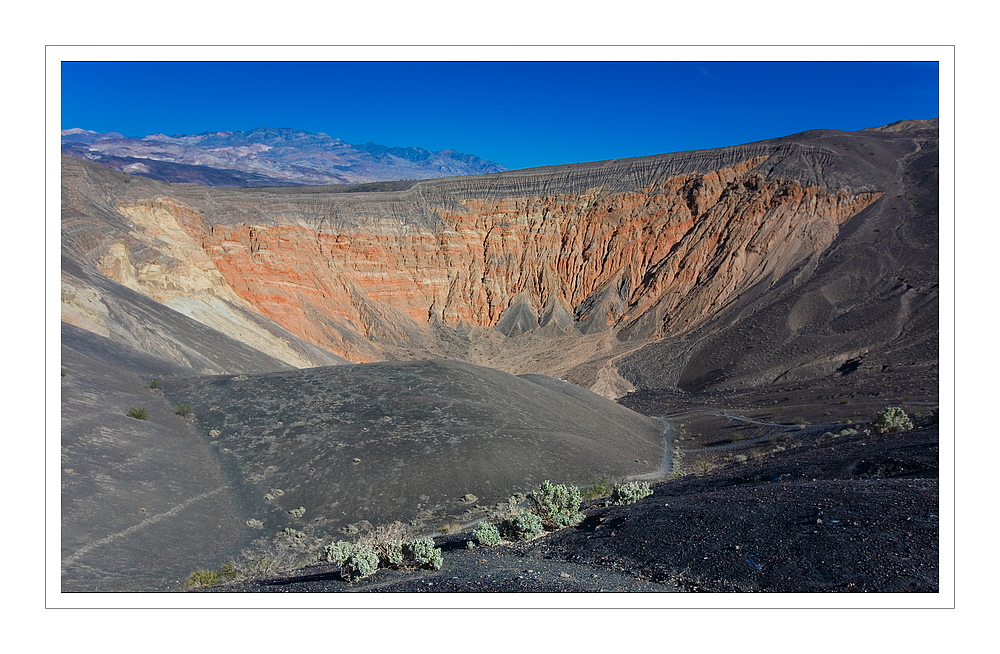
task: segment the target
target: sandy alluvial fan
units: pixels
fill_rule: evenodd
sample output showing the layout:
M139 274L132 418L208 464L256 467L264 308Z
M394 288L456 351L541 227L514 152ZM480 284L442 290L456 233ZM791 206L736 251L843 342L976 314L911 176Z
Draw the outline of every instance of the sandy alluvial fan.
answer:
M426 531L474 518L467 496L488 507L547 479L576 485L662 473L668 449L712 452L733 429L721 412L774 424L862 423L889 401L929 408L938 400L938 286L937 120L915 120L858 132L820 130L731 148L399 183L394 190L370 187L213 188L145 179L67 156L63 160L62 285L63 317L63 589L68 590L176 590L191 570L217 567L257 538L288 528L329 540L361 524L400 520ZM682 440L665 443L663 415ZM143 407L145 420L128 416Z

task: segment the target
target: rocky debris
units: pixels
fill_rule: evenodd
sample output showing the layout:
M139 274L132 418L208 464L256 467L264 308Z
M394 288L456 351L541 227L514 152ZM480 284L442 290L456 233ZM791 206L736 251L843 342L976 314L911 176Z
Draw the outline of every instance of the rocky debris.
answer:
M254 580L216 587L211 592L461 592L465 593L530 592L572 593L657 592L916 592L939 592L938 434L935 426L925 424L910 432L872 436L855 435L830 439L806 439L800 446L748 464L730 465L707 473L655 484L652 495L627 506L588 505L584 522L524 544L466 548L468 533L437 538L446 559L442 570L402 575L384 572L348 585L330 568L316 565L279 578ZM893 469L889 474L873 476L858 467L859 460L868 463L867 469Z

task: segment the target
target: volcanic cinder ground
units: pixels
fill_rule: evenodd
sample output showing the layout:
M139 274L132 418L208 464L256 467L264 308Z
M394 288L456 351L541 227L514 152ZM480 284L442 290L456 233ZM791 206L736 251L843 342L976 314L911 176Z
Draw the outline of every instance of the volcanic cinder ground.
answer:
M62 590L175 590L195 568L216 568L253 541L288 528L328 541L363 524L400 520L427 534L445 523L461 530L490 506L548 479L582 486L601 478L661 480L652 498L631 507L593 508L587 523L519 555L549 560L556 548L566 564L615 570L622 578L590 577L627 590L937 590L937 433L931 414L938 396L938 250L937 121L923 119L852 133L822 130L732 148L403 183L393 190L340 187L213 188L153 181L67 157L63 161ZM863 430L876 411L890 404L905 407L920 429L866 440ZM837 525L856 524L860 532L812 540L811 533L833 506ZM616 546L597 557L591 537L606 520L616 521ZM730 568L694 564L700 551L727 552L744 562ZM734 522L750 505L770 526L765 538ZM488 584L486 576L451 590L533 590ZM910 532L888 529L889 519L910 521ZM127 415L145 407L144 421Z

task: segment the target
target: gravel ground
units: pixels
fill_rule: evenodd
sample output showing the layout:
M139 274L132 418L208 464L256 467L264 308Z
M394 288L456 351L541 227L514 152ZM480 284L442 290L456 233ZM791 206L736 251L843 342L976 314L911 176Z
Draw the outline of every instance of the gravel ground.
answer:
M585 505L586 518L581 524L523 544L466 549L467 533L436 538L446 557L443 570L408 573L385 570L351 584L344 581L334 565L313 566L281 579L246 581L210 589L215 592L394 592L555 593L746 592L938 592L938 426L929 420L904 434L867 435L862 432L813 434L777 446L767 455L653 485L654 494L633 505L606 507L595 501Z

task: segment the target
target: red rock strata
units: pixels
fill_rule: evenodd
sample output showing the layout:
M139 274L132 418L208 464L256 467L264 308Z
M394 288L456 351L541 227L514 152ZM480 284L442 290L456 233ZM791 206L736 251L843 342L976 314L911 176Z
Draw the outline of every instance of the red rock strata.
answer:
M809 256L829 247L841 224L879 197L878 193L855 194L768 180L753 171L760 158L707 174L675 176L639 192L604 193L599 187L581 195L559 195L490 199L463 196L459 201L463 209L431 207L443 221L435 226L367 219L354 229L298 224L199 224L183 206L174 209L180 224L198 239L230 287L249 305L310 342L353 360L377 359L374 352L359 355L329 323L336 320L372 340L395 340L402 328L423 329L435 316L448 325L493 326L513 303L523 301L537 313L554 304L576 310L578 321L593 317L591 331L624 327L655 309L656 321L644 336L657 337L685 330L757 282L777 278Z

